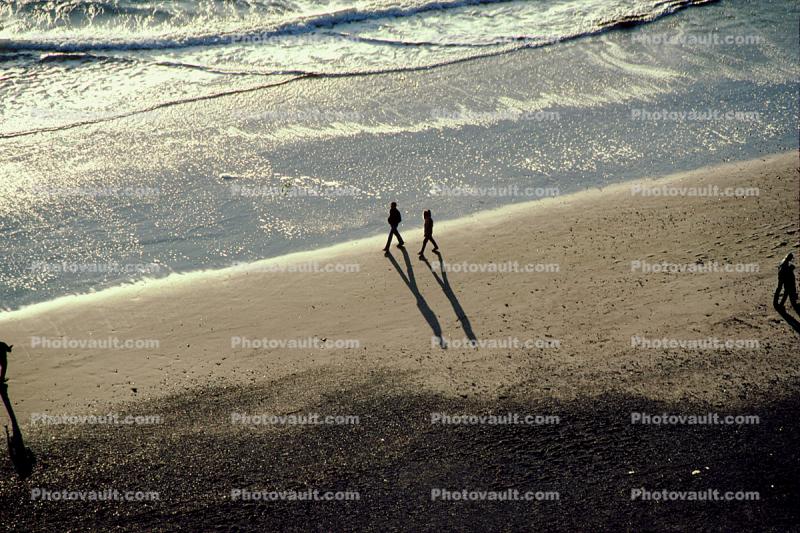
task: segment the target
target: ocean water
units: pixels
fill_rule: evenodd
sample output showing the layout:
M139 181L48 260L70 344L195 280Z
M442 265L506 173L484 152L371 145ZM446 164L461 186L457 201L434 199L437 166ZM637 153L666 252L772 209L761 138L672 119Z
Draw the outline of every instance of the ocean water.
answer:
M410 226L417 226L421 209L430 208L439 220L498 206L620 181L796 148L800 8L795 1L646 1L642 0L390 1L18 1L0 0L0 232L4 254L0 270L0 308L10 309L72 293L89 292L144 277L225 266L383 232L387 201L399 201Z
M349 74L425 68L473 57L526 47L541 46L638 22L650 21L708 0L669 0L657 2L638 0L542 0L502 1L494 0L408 1L382 0L335 2L312 0L269 2L204 0L179 2L121 1L3 1L0 5L0 45L7 71L3 78L3 124L0 133L5 135L116 116L148 108L159 103L191 99L236 88L251 87L299 76Z

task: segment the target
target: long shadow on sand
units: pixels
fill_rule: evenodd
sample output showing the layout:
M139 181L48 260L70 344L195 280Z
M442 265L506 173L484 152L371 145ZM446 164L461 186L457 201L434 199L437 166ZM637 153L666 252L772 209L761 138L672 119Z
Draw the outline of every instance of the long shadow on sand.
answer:
M405 248L401 248L407 272L407 276L390 251L385 254L416 299L417 306L420 312L428 323L435 337L439 340L439 344L441 348L445 349L446 347L443 340L441 327L437 317L419 291L416 281L413 268L408 253Z
M31 450L25 445L21 430L18 424L8 393L8 384L0 382L0 396L7 412L12 425L12 431L9 435L7 426L5 429L9 453L14 468L20 478L24 479L30 476L36 462L35 457Z
M775 304L774 307L784 320L798 333L800 333L800 322L790 315L786 310L786 309Z
M118 407L130 415L161 414L164 423L153 426L40 427L28 434L45 466L22 484L15 477L8 461L0 461L0 521L9 531L100 530L131 531L569 531L791 531L800 521L800 432L796 423L800 397L750 399L755 403L727 409L695 402L658 402L634 395L614 394L573 399L464 400L421 391L412 374L380 371L363 377L332 366L253 386L221 386ZM31 501L32 487L58 491L68 488L109 486L121 490L158 491L156 502L75 501L63 502ZM703 414L709 412L759 415L759 425L632 425L631 413ZM357 425L248 425L231 423L231 413L285 413L297 412L359 416ZM532 414L559 416L558 424L432 424L432 413ZM443 501L432 496L439 489L453 491L546 491L560 495L556 501ZM232 490L253 491L356 491L360 498L349 501L282 501L235 499ZM631 496L643 488L648 491L756 491L760 498L748 501L715 501L645 500ZM786 383L784 391L797 391L799 383Z
M438 256L441 275L441 278L432 267L429 261L423 256L419 257L427 266L440 286L450 302L457 317L466 335L471 342L476 342L477 340L469 320L451 286L448 279L442 255L440 252L433 252Z

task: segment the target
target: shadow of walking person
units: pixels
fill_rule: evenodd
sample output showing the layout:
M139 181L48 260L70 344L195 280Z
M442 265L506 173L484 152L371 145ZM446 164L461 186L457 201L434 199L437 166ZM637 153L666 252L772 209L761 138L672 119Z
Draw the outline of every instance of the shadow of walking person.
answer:
M778 305L774 305L774 307L781 316L796 332L800 334L800 322L797 320L786 311L785 307Z
M440 286L450 302L453 309L467 337L474 346L477 342L477 338L475 335L470 322L451 286L448 279L441 252L433 251L438 256L441 276L438 275L426 257L420 255L420 258L427 266Z
M391 253L387 251L385 255L392 264L416 299L416 303L419 310L428 323L433 333L434 337L442 349L447 349L442 335L442 331L438 319L422 296L417 286L412 265L408 253L405 249L401 249L406 267L407 276L403 271L400 265Z
M13 345L10 346L3 342L0 342L0 395L7 412L12 425L12 432L9 436L7 425L5 428L10 457L15 470L21 479L25 479L31 475L35 461L35 456L25 445L8 393L8 388L5 377L8 366L8 362L7 355L12 351Z

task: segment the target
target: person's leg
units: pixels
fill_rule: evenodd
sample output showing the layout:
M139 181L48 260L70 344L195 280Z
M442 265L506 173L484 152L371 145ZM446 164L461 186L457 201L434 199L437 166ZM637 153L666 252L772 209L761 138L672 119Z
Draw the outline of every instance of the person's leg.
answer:
M774 306L776 306L783 305L779 303L779 302L781 290L783 286L783 282L779 279L778 285L774 294L773 302Z
M397 228L398 227L394 227L393 230L393 231L396 236L398 240L398 246L402 247L403 245L404 247L404 241Z
M424 253L424 251L429 240L428 236L427 238L426 236L423 241L422 246L419 252L419 255L423 255Z
M786 292L788 297L794 310L800 314L800 308L798 305L798 297L797 290L795 286L786 286Z
M431 237L429 239L431 242L433 246L433 250L435 253L438 249L439 248L438 245L435 240Z
M396 230L393 226L390 230L387 241L384 251L388 251L391 244L392 238L395 233L396 233Z

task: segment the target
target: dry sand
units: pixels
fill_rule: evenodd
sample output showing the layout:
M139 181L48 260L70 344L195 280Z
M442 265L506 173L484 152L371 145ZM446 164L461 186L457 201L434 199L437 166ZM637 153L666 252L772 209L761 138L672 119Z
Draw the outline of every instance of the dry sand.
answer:
M409 257L394 247L389 258L380 253L384 236L276 261L359 264L359 273L267 273L264 265L174 278L30 308L0 317L1 339L13 344L9 390L23 424L32 413L75 414L111 411L164 415L165 423L156 427L23 426L29 444L40 460L34 475L23 483L14 481L8 462L1 468L0 497L4 524L25 529L101 527L140 530L268 529L273 530L655 529L786 530L797 524L798 478L798 315L781 316L771 306L778 261L791 249L798 250L798 154L788 153L638 183L646 186L759 188L757 197L646 197L631 194L632 183L507 208L437 225L437 239L448 264L558 264L557 273L434 272L415 256L420 231L405 229ZM107 485L157 489L163 500L155 504L64 504L28 501L31 487L81 487ZM245 504L229 501L232 487L358 489L364 496L358 504ZM430 501L430 487L529 488L559 490L561 502L526 504L455 504ZM630 502L631 487L760 490L761 502L699 505ZM427 422L431 412L508 412L558 413L563 422L546 428L469 426L444 429ZM724 428L689 426L669 428L630 425L631 411L757 413L762 424ZM279 414L312 412L359 415L361 424L349 427L244 428L226 423L234 411ZM31 337L157 339L161 346L148 350L33 349ZM231 337L284 340L308 338L358 340L357 349L232 348ZM683 264L758 264L757 273L632 273L631 261ZM719 349L644 349L630 345L634 336L680 341L712 338L757 341L758 347ZM431 335L439 330L449 340L465 338L470 330L481 344L509 338L557 340L559 348L504 349L437 346Z

